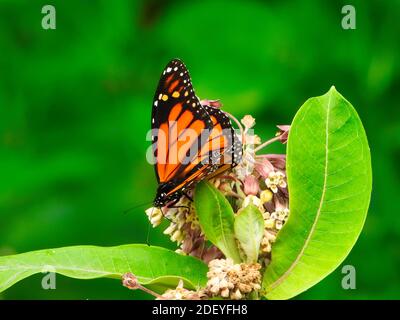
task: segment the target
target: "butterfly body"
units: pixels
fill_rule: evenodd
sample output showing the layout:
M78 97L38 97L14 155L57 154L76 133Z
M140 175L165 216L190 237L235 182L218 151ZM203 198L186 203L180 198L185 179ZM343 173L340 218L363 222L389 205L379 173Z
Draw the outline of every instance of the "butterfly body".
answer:
M153 154L156 160L155 169L158 185L154 206L161 207L176 201L198 182L208 177L213 173L222 168L228 168L237 164L241 156L241 144L236 135L229 119L224 112L209 105L203 105L195 94L188 71L183 63L177 58L168 63L162 74L154 97L151 122L152 128L152 138Z
M171 181L159 184L157 190L155 199L153 203L155 207L161 207L169 203L177 202L183 195L186 189L185 186L181 189L174 192L170 192L176 187L176 184L180 182L176 181L173 180ZM191 186L186 186L189 187Z

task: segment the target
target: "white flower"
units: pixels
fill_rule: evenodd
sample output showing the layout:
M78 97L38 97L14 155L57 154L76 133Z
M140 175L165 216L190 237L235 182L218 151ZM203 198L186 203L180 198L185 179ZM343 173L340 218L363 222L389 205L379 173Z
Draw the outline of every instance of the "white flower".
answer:
M180 280L176 289L169 289L156 299L157 300L199 300L203 299L207 297L202 291L194 291L188 290L184 288L184 281Z
M280 220L276 220L275 222L275 226L277 230L280 230L282 228L283 224L284 223Z
M247 134L246 137L246 144L253 145L257 145L261 144L261 138L257 135L253 135Z
M285 180L285 176L282 172L278 171L271 171L269 174L268 178L265 179L266 186L270 189L275 193L279 192L278 191L278 187L285 188L286 188L287 185Z
M257 196L251 195L247 195L242 204L242 208L244 208L251 204L255 205L256 207L260 208L260 210L264 211L262 202L261 201Z
M279 231L287 220L289 215L289 209L287 208L276 208L275 211L270 214L269 218L266 219L266 217L264 214L266 228L272 229L274 228Z
M209 262L209 270L207 274L208 280L205 291L210 296L219 296L236 300L242 299L244 295L256 290L260 290L261 275L260 271L261 265L257 263L247 264L243 263L235 265L231 259L215 259Z
M263 253L266 253L271 252L272 248L272 243L275 242L276 238L276 237L273 231L268 230L264 230L264 234L263 239L262 239L260 248Z
M234 172L235 172L238 179L240 180L244 180L246 176L253 174L255 162L254 155L255 157L254 150L250 145L246 145L244 148L241 162L234 168Z
M158 226L161 222L163 217L162 210L161 212L160 208L154 207L150 207L152 208L149 208L145 211L148 218L153 227L154 227Z

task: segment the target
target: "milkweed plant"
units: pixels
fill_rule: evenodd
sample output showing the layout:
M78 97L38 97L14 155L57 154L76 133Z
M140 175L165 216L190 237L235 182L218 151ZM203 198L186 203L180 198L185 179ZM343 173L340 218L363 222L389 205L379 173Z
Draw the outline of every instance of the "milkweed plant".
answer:
M178 201L174 207L148 208L146 212L150 225L158 228L164 218L169 224L163 231L177 246L175 251L144 244L132 244L114 247L79 246L35 251L16 255L0 257L0 291L33 274L51 269L66 276L82 279L105 277L120 279L125 287L133 290L140 289L160 299L198 300L219 298L226 299L289 299L310 288L336 269L344 260L354 245L362 229L367 214L372 186L372 176L370 154L366 135L360 119L352 105L333 87L324 95L309 99L300 108L290 125L279 125L275 136L264 142L256 133L256 120L250 115L244 116L240 121L236 120L243 148L243 155L239 164L217 176L200 182ZM286 145L286 154L268 153L269 147L273 142Z

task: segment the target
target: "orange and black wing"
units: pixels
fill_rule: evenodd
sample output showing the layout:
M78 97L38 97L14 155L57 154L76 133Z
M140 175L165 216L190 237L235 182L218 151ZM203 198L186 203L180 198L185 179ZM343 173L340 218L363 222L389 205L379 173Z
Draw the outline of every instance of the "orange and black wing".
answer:
M242 147L240 142L236 135L229 119L221 110L210 106L203 106L195 94L188 71L180 60L174 59L166 67L163 72L154 98L152 116L153 142L153 151L156 162L155 170L159 187L156 200L162 193L167 198L203 179L209 176L213 173L225 170L239 162L241 157Z
M165 68L162 74L154 97L152 113L153 145L153 151L156 162L155 167L157 179L159 184L174 181L177 186L190 177L186 175L192 168L200 169L203 167L202 160L195 157L206 141L213 124L207 112L195 94L188 71L183 63L177 59L173 59Z
M240 162L242 154L242 145L234 129L228 116L220 109L205 105L201 106L206 110L212 122L212 128L209 135L206 137L206 141L191 160L189 165L180 168L177 174L183 179L187 179L191 181L193 178L197 181L207 177L213 176L230 168L233 167ZM201 160L204 166L199 169L198 164Z
M220 166L224 165L235 166L240 162L242 155L242 145L240 140L234 129L228 116L220 109L209 106L203 106L209 115L213 125L209 140L208 148L211 153L211 162Z

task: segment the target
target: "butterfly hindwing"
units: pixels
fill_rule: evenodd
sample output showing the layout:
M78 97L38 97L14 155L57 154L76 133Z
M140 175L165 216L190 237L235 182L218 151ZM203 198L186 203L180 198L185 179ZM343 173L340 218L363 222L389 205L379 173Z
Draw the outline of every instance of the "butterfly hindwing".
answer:
M211 156L212 162L224 165L229 164L233 166L239 163L242 153L242 145L234 129L228 116L220 109L209 106L203 106L209 115L213 123L213 128L210 135L209 150L213 153Z

